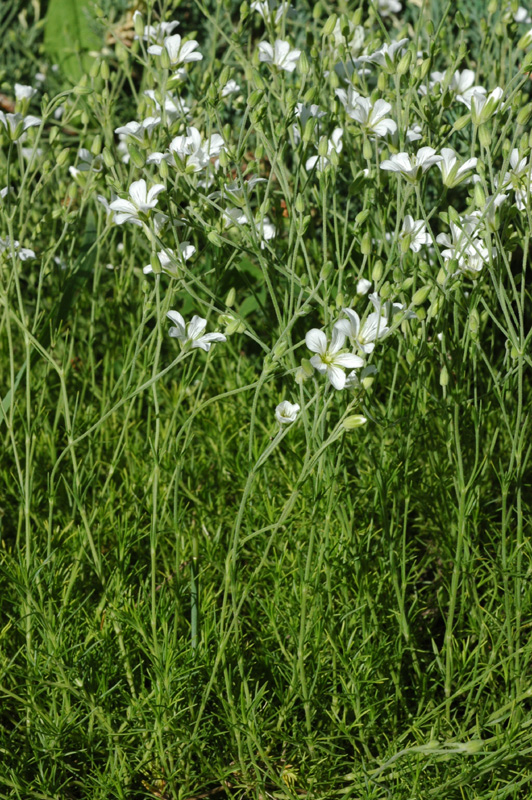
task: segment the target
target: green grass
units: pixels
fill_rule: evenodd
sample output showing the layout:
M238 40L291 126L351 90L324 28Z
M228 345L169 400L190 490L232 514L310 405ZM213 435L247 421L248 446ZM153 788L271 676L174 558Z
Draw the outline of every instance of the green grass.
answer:
M67 76L47 70L43 91L29 102L29 112L44 119L22 142L10 142L0 122L0 187L12 187L0 206L0 234L35 250L36 259L21 260L11 244L0 255L0 798L48 800L227 797L236 798L523 800L530 795L532 740L530 369L530 203L518 210L513 189L482 240L491 253L479 274L453 273L435 239L459 213L487 214L485 199L502 183L513 147L529 158L529 123L520 113L531 100L520 27L499 9L472 3L464 25L447 4L407 5L402 14L378 20L366 4L350 3L297 4L297 15L278 30L234 4L172 2L143 9L145 19L180 19L179 33L197 38L204 61L190 65L180 92L191 116L157 128L152 143L129 141L130 163L123 163L115 128L153 112L143 92L167 88L168 72L136 42L130 48L102 41L110 14L118 26L119 12L100 3L102 50L82 84L71 90ZM356 288L360 277L373 280L375 291L409 309L365 358L378 372L355 390L335 391L317 371L303 381L306 332L318 326L329 333L345 307L373 310ZM332 53L333 12L365 26L367 52L404 34L412 41L413 65L391 75L376 67L356 84L359 93L387 99L400 129L400 144L375 141L347 116L334 91L343 85L333 67L347 52ZM435 166L415 185L375 166L399 150L414 152L421 146L454 147L463 159L476 155L481 181L445 188ZM14 80L30 83L45 66L43 14L28 6L25 18L7 15L2 92L12 98ZM228 148L210 186L200 184L206 174L145 164L146 154L162 150L189 125L223 136ZM504 110L479 128L465 118L466 106L419 85L446 68L476 70L476 84L504 88ZM115 224L95 195L127 197L130 184L141 177L166 186L156 206L182 225L163 229ZM321 175L304 168L320 140L308 127L299 145L293 134L296 101L324 109L322 136L343 127L343 149ZM182 350L164 315L171 309L208 318L207 331L227 331L209 352ZM251 225L225 225L222 212L239 201L222 188L247 172L267 179L242 195L241 211L275 225L277 235L263 246ZM308 62L290 75L257 61L257 44L278 36L307 52ZM175 278L141 272L162 247L175 249L185 239L197 248ZM398 237L405 212L429 223L433 245L415 254ZM103 155L102 170L69 175L81 146ZM302 406L296 423L279 427L273 412L283 398ZM219 100L223 67L242 87L230 102ZM354 413L366 416L367 424L350 430L342 422ZM423 140L405 144L404 131L418 123ZM20 149L39 146L29 160Z

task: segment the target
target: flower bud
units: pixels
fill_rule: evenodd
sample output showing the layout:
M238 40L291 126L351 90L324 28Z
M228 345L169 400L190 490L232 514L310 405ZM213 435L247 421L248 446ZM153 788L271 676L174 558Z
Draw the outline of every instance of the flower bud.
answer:
M332 262L331 261L327 261L323 266L321 271L320 274L320 278L325 281L326 281L329 276L331 273L333 266Z
M517 115L516 120L519 125L526 125L529 121L532 114L532 103L529 103L520 110Z
M107 147L106 146L103 150L103 159L104 163L108 169L111 169L115 164L115 160L111 153Z
M301 51L299 59L297 65L299 75L305 76L309 74L310 68L309 62L305 51Z
M327 136L321 136L318 146L318 155L321 157L327 157L328 153L328 141Z
M323 28L322 36L327 37L331 36L333 34L337 21L337 15L333 13L327 20Z
M363 236L361 241L360 250L363 255L369 256L372 250L372 245L370 233L366 232Z
M459 131L463 129L470 121L471 117L470 112L461 116L454 122L453 127L453 131Z
M211 243L217 247L219 247L223 246L223 241L217 232L213 230L212 230L208 233L207 237Z
M408 50L401 58L397 67L397 76L403 76L409 71L412 59L412 51Z
M100 134L96 134L94 138L92 143L91 150L92 155L96 156L100 155L102 147L102 139Z
M312 377L313 373L314 373L314 369L309 359L303 358L301 361L301 367L307 377Z
M425 302L430 292L432 287L427 284L419 289L415 292L412 298L412 304L416 306L421 304Z
M449 382L449 376L448 371L446 366L444 365L440 373L440 381L439 379L440 384L443 388L447 387L447 386Z
M468 324L471 337L474 341L478 340L478 336L480 325L480 318L477 309L473 309L469 315Z
M342 420L342 425L345 430L352 430L356 428L360 427L366 424L367 418L361 415L351 415Z
M145 158L141 151L133 144L128 144L128 151L132 162L137 168L142 169L145 164Z
M479 136L479 140L481 144L484 148L489 149L491 142L491 133L489 129L488 129L486 125L481 125L478 130Z
M373 149L371 143L368 139L365 138L363 144L363 154L364 158L368 161L371 161L373 157Z
M138 38L142 38L144 34L144 20L141 12L137 9L133 15L133 20L135 32Z
M486 196L484 191L480 183L476 183L474 187L474 198L477 208L482 209L486 206Z
M375 264L372 271L371 277L373 282L376 284L379 282L382 277L383 271L383 264L381 260L378 260Z
M236 291L234 287L232 287L229 292L226 299L225 303L227 307L232 307L234 304L236 297Z
M253 109L261 100L263 96L263 91L259 89L255 89L248 97L248 106Z
M56 159L56 163L59 167L63 166L66 162L67 161L70 150L70 148L66 147L61 150Z

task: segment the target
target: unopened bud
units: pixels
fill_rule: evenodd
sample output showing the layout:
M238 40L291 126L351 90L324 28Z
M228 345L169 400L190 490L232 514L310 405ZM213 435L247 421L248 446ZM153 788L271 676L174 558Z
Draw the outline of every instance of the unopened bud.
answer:
M232 287L229 292L226 299L225 303L227 307L232 307L234 304L236 297L236 291L234 287Z
M440 373L440 385L443 387L447 387L448 383L449 383L449 376L448 371L446 366L444 365Z
M423 304L426 300L430 292L432 287L427 284L416 291L413 296L412 301L413 305L417 306Z
M367 231L363 236L361 241L360 250L362 254L367 256L370 255L372 248L371 236Z
M352 430L356 428L360 427L366 424L367 418L361 415L350 415L343 420L342 424L345 430Z
M70 148L66 147L61 150L56 159L56 164L61 167L65 164L68 159Z
M409 49L402 57L399 62L397 69L397 74L400 76L405 75L409 71L412 59L412 54Z
M474 308L469 315L468 324L472 339L476 341L478 339L478 335L480 326L480 319L478 311Z
M327 20L323 28L322 35L325 37L331 36L333 34L337 21L337 15L333 13Z
M373 282L376 284L379 282L382 277L383 271L383 264L381 260L378 260L375 264L372 271L371 277Z
M108 148L104 148L103 151L103 157L104 163L108 169L111 169L115 164L115 160Z

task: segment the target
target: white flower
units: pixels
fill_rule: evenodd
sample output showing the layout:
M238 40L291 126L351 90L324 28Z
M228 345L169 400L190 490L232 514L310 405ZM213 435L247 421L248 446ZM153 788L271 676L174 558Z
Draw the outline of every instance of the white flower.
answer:
M123 126L118 127L113 131L118 135L122 134L126 136L130 136L136 139L140 142L144 142L146 138L151 138L154 130L161 123L161 118L157 117L149 116L141 122L132 121Z
M155 55L160 55L163 51L163 46L168 55L170 63L173 67L188 63L203 60L203 55L199 52L194 52L200 44L195 40L191 40L184 42L179 34L175 34L164 38L164 46L155 44L148 47L148 53Z
M344 27L340 19L338 19L332 34L334 40L335 50L344 45L352 57L356 57L363 47L365 37L364 28L360 25L356 26L350 19L347 24L348 30L346 37L341 29Z
M179 26L179 21L169 21L167 22L163 21L155 25L146 25L144 28L144 32L142 37L144 41L149 42L162 44L165 38L169 37L173 32L175 28ZM141 16L140 12L137 10L133 16L133 21L137 15ZM135 40L139 37L135 36Z
M32 249L21 247L18 240L11 241L11 239L8 235L5 240L0 239L0 253L13 250L16 256L22 261L36 258L36 254Z
M239 92L241 87L236 82L234 79L230 79L221 90L221 97L223 98L235 93Z
M207 140L203 140L200 132L194 127L187 127L187 134L175 137L170 144L166 153L152 153L147 159L146 163L160 163L163 159L175 167L177 157L184 165L187 171L197 172L207 167L211 160L219 155L224 145L222 137L218 134L214 134Z
M414 253L418 253L423 245L429 245L431 242L430 234L427 232L426 225L423 219L414 220L411 215L406 215L404 219L402 230L400 234L400 239L406 239L408 236L410 241L409 247Z
M518 149L514 148L510 156L510 163L511 169L505 173L501 186L502 189L514 189L515 193L516 207L521 211L525 210L530 194L532 187L532 177L531 173L532 165L528 162L527 158L520 159Z
M489 260L490 252L481 239L475 238L480 221L477 217L470 217L466 220L462 220L462 227L450 221L451 237L444 233L438 235L435 240L447 248L441 252L447 264L451 259L456 261L459 268L455 275L462 271L465 272L478 273Z
M32 98L38 91L31 86L25 85L18 84L20 83L15 83L14 88L16 100L28 100Z
M297 103L295 109L295 113L299 120L299 124L294 124L292 128L296 143L301 140L301 136L305 129L308 120L312 118L318 120L326 115L326 112L322 111L317 104L312 104L308 107L302 103ZM318 136L320 132L320 127L319 122L316 122L314 130Z
M344 353L340 352L344 346L346 338L345 334L335 326L332 333L331 345L328 345L326 334L321 329L311 329L306 335L306 344L309 350L317 354L309 360L313 367L322 374L326 374L331 384L335 389L340 390L344 388L346 380L344 369L355 369L363 366L364 362L361 357L351 353Z
M161 184L156 184L148 190L146 182L143 178L132 183L129 190L130 201L125 199L117 199L109 204L109 208L115 212L114 217L115 224L122 224L125 222L131 222L137 225L142 225L139 214L148 215L152 209L156 207L158 194L165 190L165 186Z
M455 71L446 85L446 72L432 72L430 76L429 88L433 89L438 84L442 85L442 90L447 90L459 100L469 106L471 97L474 93L485 94L486 90L481 85L474 85L475 73L469 69ZM420 86L420 94L427 94L427 90L426 86Z
M412 181L416 180L434 164L442 161L442 156L436 155L436 151L430 147L424 147L419 149L417 154L410 156L405 152L401 152L382 162L380 166L381 169L403 174L406 177Z
M327 143L327 156L311 156L306 162L305 167L308 172L315 168L318 173L322 171L330 164L330 157L333 152L339 154L341 151L343 146L342 142L343 130L340 128L336 128Z
M386 114L388 114L392 107L390 103L382 99L377 99L373 105L370 99L359 95L355 98L353 94L351 109L347 112L349 116L358 122L369 133L379 137L385 136L388 134L394 134L397 129L396 123L390 118L386 118Z
M292 8L287 0L283 0L279 3L275 0L253 0L250 6L250 10L257 11L264 20L270 20L274 13L274 25L278 24L282 18L283 14L288 13Z
M102 156L93 156L91 152L85 148L81 148L78 152L78 162L76 167L72 166L69 167L69 172L74 178L81 172L87 172L91 171L98 172L102 171Z
M295 421L300 410L300 404L293 404L288 401L283 401L275 408L275 417L280 425L291 423Z
M173 277L179 277L180 273L178 263L183 262L191 258L196 253L196 248L187 241L179 243L179 253L177 256L174 251L169 249L165 251L162 250L157 253L157 257L160 264L160 270ZM143 274L150 274L154 272L152 265L150 264L143 268Z
M168 123L171 123L178 118L186 118L190 111L189 107L185 105L181 98L175 96L167 92L163 97L163 103ZM150 99L158 110L161 111L161 104L157 101L155 90L145 90L144 94Z
M167 317L173 322L175 326L169 329L169 335L179 339L183 347L198 348L208 352L213 342L226 342L226 335L219 333L214 333L204 334L207 320L194 315L189 323L186 324L181 314L175 310L171 310L167 313Z
M394 42L389 45L386 43L380 48L370 55L358 57L358 62L363 63L373 63L386 68L391 71L393 70L404 53L405 47L409 40L406 37L401 40Z
M399 13L402 9L402 4L396 0L377 0L378 9L382 17L388 16L393 13Z
M467 106L471 111L471 119L475 125L480 125L485 122L499 110L503 94L503 88L497 87L488 95L475 90L467 97L464 95L457 98Z
M451 188L456 186L471 175L471 171L474 170L477 164L477 158L471 158L466 160L463 164L459 165L458 161L458 157L455 151L451 148L442 148L441 152L442 160L437 164L441 172L444 185Z
M2 123L8 132L12 141L17 141L26 130L30 127L35 127L41 125L41 119L31 115L24 116L18 112L5 114L3 111L0 111L0 123Z
M348 320L340 320L335 324L334 329L339 331L349 338L356 347L366 354L372 353L374 349L376 340L383 337L389 329L386 323L385 317L378 311L370 313L362 325L358 314L352 309L344 307L343 312L347 315Z
M276 39L273 46L267 42L263 42L259 43L259 59L261 62L270 63L280 69L290 72L294 71L301 52L299 49L292 50L289 42L280 39Z
M372 282L364 278L360 278L357 282L356 289L357 294L362 296L367 294L372 286Z
M519 24L532 24L532 18L525 7L519 6L517 10L513 15L514 21Z

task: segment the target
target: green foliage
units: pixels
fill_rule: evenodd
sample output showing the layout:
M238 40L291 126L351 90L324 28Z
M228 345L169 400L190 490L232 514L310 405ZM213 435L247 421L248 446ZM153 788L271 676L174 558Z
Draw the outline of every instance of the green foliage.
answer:
M0 283L1 462L0 467L0 798L154 798L231 797L495 800L528 798L531 775L531 393L530 192L517 162L532 157L524 110L531 101L525 51L516 47L525 30L506 9L470 2L456 19L452 4L433 1L377 19L375 3L297 3L297 15L265 18L238 3L144 4L144 24L176 20L184 40L197 39L204 60L171 66L133 35L131 7L107 2L106 42L80 47L99 51L89 67L69 50L57 55L76 87L55 95L54 72L38 55L43 23L9 15L8 56L13 78L45 86L34 97L16 97L16 113L40 117L17 136L0 123ZM306 334L317 327L330 339L346 308L366 321L378 303L386 335L346 342L343 353L364 358L354 385L339 391L311 363ZM335 90L345 88L358 25L363 27L364 53L374 53L387 39L410 39L398 60L350 76L355 92L388 102L398 135L378 136L347 112ZM402 175L380 168L401 150L413 155L420 147L455 148L460 164L476 157L476 167L444 177L436 166ZM501 83L504 101L480 127L450 84L456 70L466 70L489 92ZM206 319L206 332L226 335L206 352L170 334L170 310ZM131 200L131 186L138 180L163 187L154 204L121 224L108 203ZM153 158L193 126L205 142L218 133L225 146L196 165L193 141L174 158ZM280 38L307 54L292 73L258 58L258 43ZM294 423L280 425L274 412L283 399L299 406ZM295 103L316 104L325 116L302 122ZM415 250L417 230L404 226L408 214L430 233ZM116 128L159 116L142 130ZM14 97L13 79L5 75L2 90ZM491 198L503 187L507 198L497 205ZM329 144L341 127L342 149ZM222 95L231 78L239 88Z
M89 0L49 0L45 21L44 34L44 47L48 57L52 63L58 64L65 78L72 84L77 83L83 75L89 71L94 58L91 52L98 52L102 46L102 37L98 34L92 14L92 6Z

